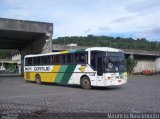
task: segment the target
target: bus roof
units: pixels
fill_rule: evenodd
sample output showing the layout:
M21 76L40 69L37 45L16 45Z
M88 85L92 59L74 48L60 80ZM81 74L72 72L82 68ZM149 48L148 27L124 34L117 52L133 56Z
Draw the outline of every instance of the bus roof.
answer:
M86 51L100 51L113 52L124 52L122 50L114 48L108 47L89 47L91 48L87 48Z
M83 49L69 50L62 51L58 52L54 52L41 54L30 55L26 55L25 58L30 57L47 56L49 55L64 54L73 53L78 52L93 51L98 51L113 52L123 52L123 51L118 49L107 47L91 47L89 48Z

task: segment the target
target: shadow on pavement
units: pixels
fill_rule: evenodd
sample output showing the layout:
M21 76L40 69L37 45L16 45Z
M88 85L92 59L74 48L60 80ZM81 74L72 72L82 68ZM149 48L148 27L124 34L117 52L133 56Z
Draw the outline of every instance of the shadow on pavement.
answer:
M68 85L63 84L51 83L44 83L40 84L37 84L38 85L52 86L65 87L79 89L87 90L89 89L84 89L79 85L70 84ZM123 89L123 86L111 86L107 87L92 87L91 90L116 90ZM36 84L36 83L33 81L26 81L24 82L32 83Z

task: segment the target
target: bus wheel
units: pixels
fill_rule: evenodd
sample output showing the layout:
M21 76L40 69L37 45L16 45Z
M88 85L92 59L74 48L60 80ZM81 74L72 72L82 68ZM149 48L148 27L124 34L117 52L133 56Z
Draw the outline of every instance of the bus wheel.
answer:
M42 82L41 83L41 78L39 74L38 73L35 77L35 80L37 84L41 84Z
M91 84L89 78L86 76L85 76L81 78L81 84L82 88L87 89L91 89Z

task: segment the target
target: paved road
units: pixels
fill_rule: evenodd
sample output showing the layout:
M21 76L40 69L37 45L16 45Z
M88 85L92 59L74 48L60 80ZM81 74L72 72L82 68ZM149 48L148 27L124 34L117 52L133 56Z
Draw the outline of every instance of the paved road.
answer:
M128 83L122 86L114 88L94 88L91 90L85 90L78 86L61 86L45 84L39 85L29 82L25 82L22 77L0 77L0 113L8 112L15 113L25 113L40 114L60 112L88 112L93 113L98 112L96 113L111 112L129 112L133 113L154 112L160 112L160 74L155 76L133 76L129 77Z

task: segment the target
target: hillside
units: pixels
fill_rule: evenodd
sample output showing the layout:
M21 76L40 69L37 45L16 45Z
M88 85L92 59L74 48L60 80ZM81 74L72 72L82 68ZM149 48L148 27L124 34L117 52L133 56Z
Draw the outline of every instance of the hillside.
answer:
M53 44L68 44L72 43L77 44L80 46L100 46L111 47L123 49L134 49L141 50L156 51L160 51L160 42L158 41L149 41L144 38L140 39L127 38L115 37L117 38L105 36L97 36L89 35L86 37L79 36L65 37L60 37L56 39L53 40Z

